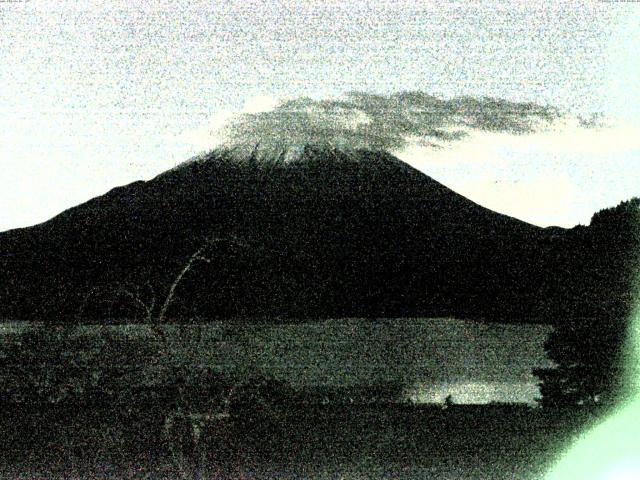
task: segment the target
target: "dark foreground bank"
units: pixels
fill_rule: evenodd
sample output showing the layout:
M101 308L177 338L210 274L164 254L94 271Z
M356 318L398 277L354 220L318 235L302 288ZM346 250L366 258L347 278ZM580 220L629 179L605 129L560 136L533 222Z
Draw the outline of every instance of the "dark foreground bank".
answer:
M541 478L557 456L579 432L597 418L598 412L581 408L558 410L499 405L438 407L389 404L385 405L294 405L274 415L247 411L224 415L188 419L154 407L130 409L109 407L28 409L15 407L4 407L1 416L1 456L0 477L4 479L120 478L143 479L206 478L311 478L527 479Z

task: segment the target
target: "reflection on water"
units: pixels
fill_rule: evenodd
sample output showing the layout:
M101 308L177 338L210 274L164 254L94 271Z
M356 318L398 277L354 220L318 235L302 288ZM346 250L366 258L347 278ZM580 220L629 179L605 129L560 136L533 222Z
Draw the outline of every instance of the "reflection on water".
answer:
M539 394L539 389L535 383L531 382L513 380L500 382L496 381L476 381L472 379L453 380L449 382L439 383L420 383L407 390L407 399L413 403L444 403L447 397L451 397L451 401L461 404L484 404L492 402L511 402L535 404L535 399Z
M179 359L215 366L231 375L248 376L259 372L298 386L368 384L390 381L401 382L407 386L410 397L420 402L438 401L450 394L457 403L479 403L491 401L532 402L538 393L535 379L531 374L532 368L548 364L542 346L549 330L548 326L490 324L452 319L388 319L382 320L343 319L293 324L277 324L265 322L246 324L215 323L195 326L165 326L170 342L169 355ZM151 335L149 327L142 325L103 327L102 328L126 330L129 335ZM2 332L24 328L26 324L1 324ZM99 332L99 327L85 326L80 329Z

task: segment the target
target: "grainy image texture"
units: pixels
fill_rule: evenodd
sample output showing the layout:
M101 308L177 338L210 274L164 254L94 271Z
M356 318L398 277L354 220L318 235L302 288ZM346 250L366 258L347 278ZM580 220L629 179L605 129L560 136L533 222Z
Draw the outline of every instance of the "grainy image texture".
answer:
M630 1L574 2L254 1L0 1L0 479L378 479L597 480L640 477L640 316L638 306L640 255L640 3Z

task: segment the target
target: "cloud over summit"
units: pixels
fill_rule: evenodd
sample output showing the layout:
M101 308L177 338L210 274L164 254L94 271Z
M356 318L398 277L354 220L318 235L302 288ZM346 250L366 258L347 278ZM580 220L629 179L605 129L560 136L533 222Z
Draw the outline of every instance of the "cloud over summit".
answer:
M450 99L443 99L420 92L405 92L388 95L381 95L359 92L351 92L339 98L318 100L309 98L302 98L282 101L269 111L247 112L232 117L222 128L213 133L220 143L227 145L253 146L258 145L265 150L275 150L309 143L316 144L326 143L340 147L377 149L393 151L401 150L410 144L437 147L445 143L463 139L475 130L520 134L534 131L562 116L556 109L529 103L521 103L491 98L458 97Z
M570 227L579 223L588 224L593 213L638 194L637 164L640 152L640 126L602 113L581 114L528 102L517 102L487 97L458 97L443 99L416 90L386 95L353 92L334 98L300 98L277 101L264 96L248 99L242 112L221 114L193 136L192 152L207 152L218 146L235 147L239 153L256 152L267 157L284 153L285 160L296 158L302 145L317 144L349 149L387 150L410 165L483 206L541 226L556 225Z

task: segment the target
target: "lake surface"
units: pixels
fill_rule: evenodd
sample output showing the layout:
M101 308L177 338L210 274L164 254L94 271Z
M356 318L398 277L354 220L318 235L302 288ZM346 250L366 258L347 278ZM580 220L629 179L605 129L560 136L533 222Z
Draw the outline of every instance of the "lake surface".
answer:
M407 397L416 402L440 401L450 394L457 403L482 403L491 401L532 402L538 394L537 381L531 374L532 368L549 365L542 346L550 327L545 325L521 325L491 324L455 319L387 319L381 320L341 319L294 324L255 323L245 324L217 322L205 325L166 328L172 339L171 355L194 362L213 365L227 372L241 377L259 373L290 383L294 386L370 384L389 381L401 382L405 387ZM148 327L141 325L107 327L125 329L133 335L148 335ZM25 324L0 323L0 333L24 328ZM91 330L97 327L82 327Z

